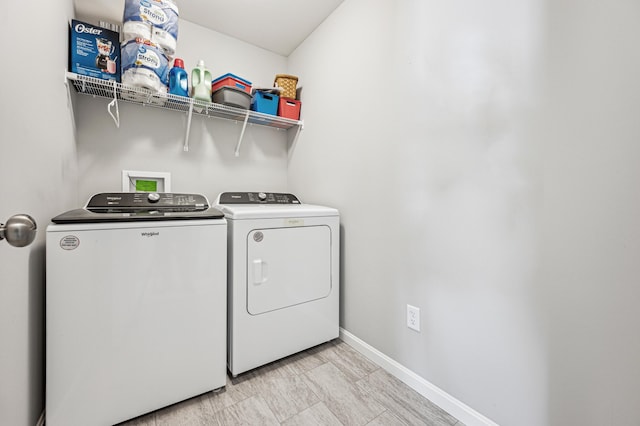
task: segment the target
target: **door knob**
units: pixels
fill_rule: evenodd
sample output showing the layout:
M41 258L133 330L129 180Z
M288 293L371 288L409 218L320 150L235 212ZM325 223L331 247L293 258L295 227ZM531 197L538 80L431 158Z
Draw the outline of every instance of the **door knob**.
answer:
M17 247L24 247L32 243L36 236L37 226L35 220L30 216L26 214L17 214L7 220L6 224L0 224L0 240L5 239L11 245Z

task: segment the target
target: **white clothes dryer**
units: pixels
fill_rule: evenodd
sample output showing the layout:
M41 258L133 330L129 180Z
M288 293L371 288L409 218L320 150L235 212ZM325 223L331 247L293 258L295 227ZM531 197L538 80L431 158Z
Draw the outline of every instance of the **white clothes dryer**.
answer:
M219 195L216 207L224 213L228 225L228 346L228 368L233 376L333 339L339 336L339 211L333 208L302 204L295 195L280 193L228 192Z

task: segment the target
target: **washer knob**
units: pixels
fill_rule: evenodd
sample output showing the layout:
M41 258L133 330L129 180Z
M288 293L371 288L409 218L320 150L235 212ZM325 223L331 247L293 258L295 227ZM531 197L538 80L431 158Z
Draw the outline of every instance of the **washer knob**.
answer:
M258 193L258 197L261 201L265 201L267 197L267 194L263 192L259 192L261 193Z
M149 193L147 198L150 203L157 203L160 199L160 195L157 193Z

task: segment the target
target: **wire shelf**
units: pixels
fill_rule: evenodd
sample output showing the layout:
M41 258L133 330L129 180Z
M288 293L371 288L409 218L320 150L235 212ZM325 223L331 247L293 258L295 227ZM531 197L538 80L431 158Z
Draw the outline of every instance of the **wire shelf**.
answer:
M302 122L277 116L241 109L220 104L201 101L166 93L155 93L145 89L128 86L112 81L99 79L67 72L67 79L78 93L98 97L130 103L186 113L190 112L191 106L193 114L204 116L240 121L286 130L296 126L302 126Z

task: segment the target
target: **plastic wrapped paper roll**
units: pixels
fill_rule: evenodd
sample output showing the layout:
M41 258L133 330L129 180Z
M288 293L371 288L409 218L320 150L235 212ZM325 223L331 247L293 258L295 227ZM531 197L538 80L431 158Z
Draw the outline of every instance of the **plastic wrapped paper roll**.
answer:
M137 38L123 43L121 50L122 60L122 84L130 86L143 88L153 92L166 93L167 89L169 65L170 61L163 51L153 42L141 38Z
M172 57L175 53L178 35L178 21L179 15L178 8L173 0L125 0L125 5L123 19L123 36L125 41L137 38L144 38L152 41L162 48L167 55Z

